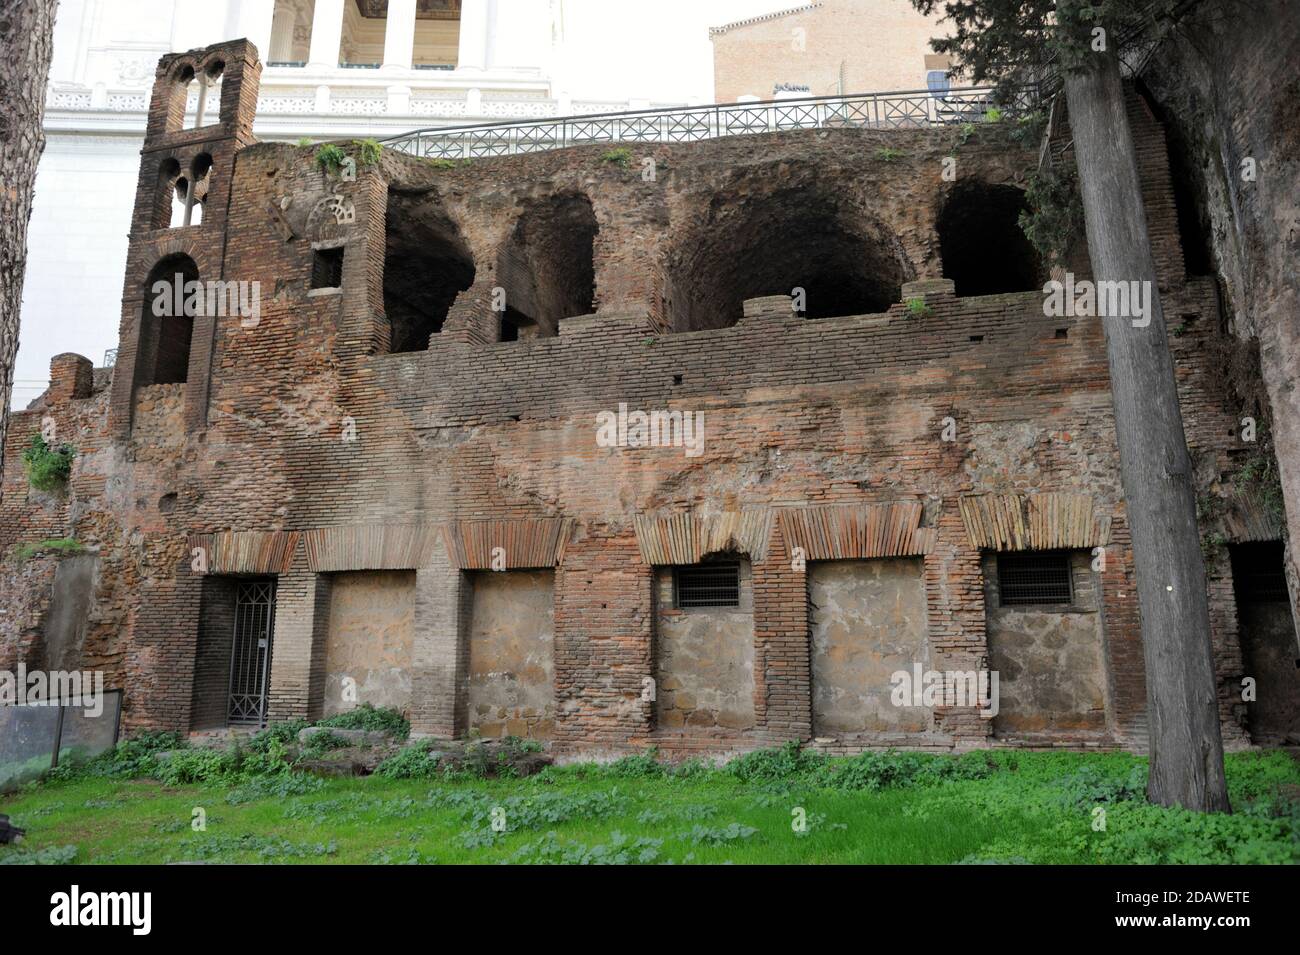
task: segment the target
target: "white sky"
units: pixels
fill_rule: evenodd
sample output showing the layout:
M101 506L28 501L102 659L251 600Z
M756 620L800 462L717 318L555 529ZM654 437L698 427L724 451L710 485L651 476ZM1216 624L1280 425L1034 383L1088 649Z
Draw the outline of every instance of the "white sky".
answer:
M713 101L712 46L708 36L708 28L748 17L798 6L801 0L659 0L653 3L642 0L564 0L566 38L574 55L570 64L572 93L595 98L647 98L658 102Z

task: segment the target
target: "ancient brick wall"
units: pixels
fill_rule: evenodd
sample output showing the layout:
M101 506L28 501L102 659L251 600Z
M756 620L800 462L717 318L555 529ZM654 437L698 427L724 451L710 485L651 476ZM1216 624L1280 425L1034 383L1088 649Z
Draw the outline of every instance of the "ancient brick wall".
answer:
M50 391L33 410L15 415L0 504L0 585L13 612L0 617L0 664L41 650L54 558L16 564L15 544L70 534L100 556L84 658L125 689L128 726L188 729L216 705L200 663L200 620L221 619L221 588L203 582L252 575L277 578L270 717L319 716L329 687L331 588L339 573L413 572L409 714L418 733L462 734L473 726L475 579L501 571L553 574L553 744L584 750L658 744L669 750L741 748L814 735L809 561L907 558L920 567L928 666L965 671L989 667L983 543L972 538L960 504L969 495L1082 499L1106 558L1099 590L1104 729L1058 727L1046 744L1143 746L1145 702L1141 647L1100 323L1088 317L1045 318L1040 289L958 298L945 276L937 222L952 193L941 160L954 153L964 181L1018 187L1037 157L992 126L961 145L957 130L821 130L634 148L657 172L606 161L603 145L442 166L391 153L349 182L319 166L311 149L246 141L246 101L237 116L198 136L229 175L228 206L187 229L136 228L124 289L122 357L112 375ZM646 683L657 675L654 574L723 550L744 556L752 571L752 723L707 733L662 724ZM1201 485L1210 488L1231 459L1233 416L1198 347L1217 321L1211 288L1183 278L1157 124L1137 123L1166 303L1192 450L1207 461ZM186 252L204 277L261 283L260 315L197 318L185 383L141 384L135 378L145 279L161 258ZM384 286L401 265L439 281L438 267L468 255L473 274L422 349L395 352ZM807 319L790 311L789 292L805 265L834 254L843 235L869 254L853 265L865 300L888 291L884 310ZM621 409L703 415L700 447L601 446L598 417ZM584 197L598 226L590 264L522 252L539 210L576 208L547 196ZM65 495L38 495L25 485L19 450L48 416L79 451ZM1226 734L1244 741L1232 693L1241 673L1229 568L1216 564L1211 596ZM515 305L544 311L559 333L504 341L493 292L544 262L550 291ZM1004 745L975 707L936 705L918 746ZM721 538L708 546L649 545L645 523L683 519ZM893 530L871 546L819 537L827 515ZM744 302L743 313L683 320L679 296L712 282L701 302ZM341 284L313 289L314 252L343 248ZM775 289L735 255L738 235L778 274ZM567 315L586 268L594 281L593 314ZM821 741L831 751L873 744L860 734ZM808 212L834 208L834 227L819 231Z

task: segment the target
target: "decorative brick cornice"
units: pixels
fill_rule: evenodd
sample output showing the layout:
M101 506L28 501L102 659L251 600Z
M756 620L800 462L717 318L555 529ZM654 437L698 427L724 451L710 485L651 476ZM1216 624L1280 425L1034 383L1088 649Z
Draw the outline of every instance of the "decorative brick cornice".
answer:
M1238 543L1277 541L1283 539L1284 527L1277 514L1255 494L1247 492L1234 492L1228 499L1227 509L1218 523L1218 528L1229 542Z
M467 521L451 522L443 526L442 533L451 565L460 570L483 569L516 569L554 567L560 562L573 527L573 520L565 518ZM501 548L504 563L493 567L493 550Z
M782 531L789 548L801 547L807 560L859 559L924 555L933 548L936 530L919 526L924 508L919 500L875 504L782 508L779 512Z
M290 570L302 534L295 531L239 531L188 535L188 546L192 555L197 548L203 551L203 562L194 565L197 573L216 574L285 574Z
M1035 495L1013 494L961 495L959 506L969 542L975 548L999 551L1039 550L1067 548L1090 548L1107 544L1110 536L1110 516L1098 513L1090 495L1059 493L1044 493Z
M303 533L308 567L314 573L343 571L412 569L429 566L433 561L439 537L438 525L372 525L335 527L310 530Z
M772 527L772 510L765 508L703 516L689 512L663 517L640 515L633 519L639 549L643 560L649 565L687 565L697 563L708 554L732 551L747 554L753 562L760 562L766 558Z

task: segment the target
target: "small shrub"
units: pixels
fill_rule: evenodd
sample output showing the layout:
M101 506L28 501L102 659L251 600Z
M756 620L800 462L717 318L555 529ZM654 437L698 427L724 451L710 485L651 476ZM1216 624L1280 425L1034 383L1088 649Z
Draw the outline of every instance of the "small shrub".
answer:
M335 175L340 171L347 156L344 150L336 144L329 143L319 147L315 155L317 165L330 175Z
M319 721L314 725L344 729L357 729L371 731L382 731L398 739L407 739L411 731L409 721L397 710L389 708L377 708L367 702L356 707Z
M362 165L368 167L378 165L381 159L383 147L375 138L355 139L353 143L357 150L358 157Z
M745 754L729 762L726 767L727 772L744 782L784 780L803 775L816 769L824 764L826 758L817 753L803 750L797 742L789 741L778 749L764 749Z
M188 746L187 741L179 734L172 732L146 732L121 741L112 749L99 754L90 760L75 764L62 764L49 772L48 778L62 780L87 777L106 778L135 778L154 774L159 768L154 756L159 752L181 750Z
M218 780L234 774L234 762L228 753L216 749L197 748L176 751L171 754L170 758L160 764L157 777L166 785L184 785Z
M997 123L1001 121L1003 117L1003 111L998 107L989 107L984 114L984 120L988 123Z
M924 298L919 296L907 299L906 305L909 318L924 318L928 317L933 313Z
M64 444L55 448L48 445L42 434L38 433L33 435L28 447L23 451L22 460L31 486L42 491L51 492L62 488L69 478L72 464L76 451L72 446Z
M421 739L385 760L376 768L375 774L392 779L423 779L432 778L438 775L438 761L429 756L435 742L430 739Z
M616 165L622 169L626 169L630 166L632 159L632 155L630 149L626 147L617 147L607 151L600 157L601 162Z
M903 156L903 152L897 149L888 147L877 149L874 156L879 160L885 162L895 162Z
M421 161L435 169L440 169L444 170L457 168L459 164L456 160L438 157L422 157Z
M964 122L959 128L958 138L957 142L959 146L964 146L976 132L976 127L974 123L968 122Z
M658 751L656 747L652 747L645 752L626 756L600 767L599 775L616 778L657 778L666 774L665 767L658 762Z
M305 136L299 138L296 142L297 147L309 147L313 145L313 140L309 137Z

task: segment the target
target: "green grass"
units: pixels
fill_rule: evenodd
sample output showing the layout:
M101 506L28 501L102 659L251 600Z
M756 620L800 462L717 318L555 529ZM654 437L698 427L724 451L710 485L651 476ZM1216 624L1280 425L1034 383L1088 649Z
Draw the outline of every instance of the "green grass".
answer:
M639 757L601 768L590 764L556 768L525 780L349 779L323 781L279 774L232 790L230 783L166 786L150 779L83 777L31 785L0 807L29 832L22 848L0 847L0 864L41 854L58 862L75 845L78 863L158 863L176 861L319 863L673 862L680 863L944 863L987 861L1054 863L1135 862L1300 862L1300 813L1286 796L1300 781L1297 764L1283 753L1232 755L1227 764L1236 814L1208 816L1146 806L1141 794L1146 762L1125 754L972 754L957 758L884 753L833 761L775 750L716 771L696 764L675 773ZM796 806L805 812L809 830L800 836L791 827ZM196 807L206 811L207 831L190 828ZM1106 832L1092 830L1097 806L1107 810ZM505 832L493 831L493 818L504 819Z

